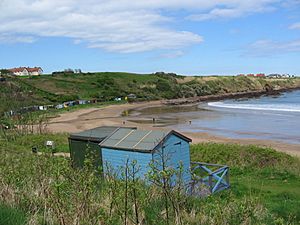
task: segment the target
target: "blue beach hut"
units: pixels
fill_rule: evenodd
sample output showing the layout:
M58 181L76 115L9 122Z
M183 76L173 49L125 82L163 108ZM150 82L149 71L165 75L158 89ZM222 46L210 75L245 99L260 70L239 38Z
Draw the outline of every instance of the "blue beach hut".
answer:
M104 174L107 172L107 165L109 165L116 170L125 166L128 161L135 161L140 169L137 175L143 179L150 169L150 163L164 161L165 166L177 170L181 167L183 180L186 184L191 181L190 166L191 166L190 159L190 145L191 139L173 130L169 131L159 130L142 130L135 128L129 128L121 127L116 130L99 144L101 149L103 170ZM158 165L162 165L160 162Z
M85 159L92 155L94 165L102 170L101 172L105 175L113 171L124 171L126 164L130 166L133 161L139 169L135 176L143 179L153 169L150 165L157 165L155 169L159 170L163 170L163 166L168 169L171 168L179 172L179 167L181 172L181 181L190 186L191 193L198 195L199 189L201 194L203 185L208 187L208 193L213 193L230 188L229 177L229 167L225 165L211 164L207 163L195 162L190 162L190 145L191 139L173 130L144 130L133 127L111 127L103 126L70 135L69 141L71 157L73 166L79 168L84 166ZM171 183L174 184L176 177L172 176ZM191 174L193 172L193 180Z

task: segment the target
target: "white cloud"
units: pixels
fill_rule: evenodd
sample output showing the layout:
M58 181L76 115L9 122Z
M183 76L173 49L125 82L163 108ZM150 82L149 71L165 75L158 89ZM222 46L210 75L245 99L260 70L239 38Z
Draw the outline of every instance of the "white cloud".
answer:
M294 8L295 10L295 7L299 7L300 5L300 0L287 0L282 2L282 6L288 8Z
M36 41L36 38L32 36L23 36L25 35L18 36L7 34L1 34L0 37L0 43L8 44L21 43L32 43Z
M295 23L289 26L289 29L300 29L300 22L296 23Z
M195 14L190 15L186 17L188 20L199 21L209 20L213 19L236 18L246 16L250 14L257 13L266 12L271 11L276 9L275 4L281 1L277 0L260 0L262 1L256 0L244 0L242 1L226 1L224 2L228 2L228 4L221 4L225 1L218 1L221 3L219 4L218 4L207 12Z
M300 52L300 39L296 39L296 40L287 41L283 42L279 42L270 40L260 40L255 42L248 46L248 47L244 53L244 55L251 56L272 56L281 54L292 53Z
M212 19L222 17L232 18L241 16L252 13L264 11L272 9L273 3L277 3L279 0L186 0L67 0L0 0L0 41L4 43L8 36L17 42L25 42L30 43L34 41L39 37L61 37L72 38L75 44L84 44L90 48L98 48L114 52L127 53L147 51L155 50L159 49L175 51L202 42L202 37L198 34L188 31L172 29L168 25L173 23L174 19L184 19L182 18L172 18L164 14L165 11L183 11L192 15L188 18L198 20Z

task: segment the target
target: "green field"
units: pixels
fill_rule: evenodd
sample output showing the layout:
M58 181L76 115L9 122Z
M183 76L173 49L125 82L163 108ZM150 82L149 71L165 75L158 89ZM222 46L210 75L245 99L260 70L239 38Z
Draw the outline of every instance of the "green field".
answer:
M142 224L300 224L300 160L284 153L280 153L271 149L259 147L209 143L192 145L191 150L191 157L193 161L226 164L230 166L230 173L231 189L203 199L183 196L174 191L169 192L173 200L168 199L169 211L169 219L162 213L165 209L164 198L159 187L148 187L139 182L129 183L128 189L130 194L134 190L137 195L138 217ZM69 224L76 219L81 224L124 224L124 197L125 185L124 181L103 180L96 176L88 161L84 170L76 170L70 167L70 163L68 159L57 157L51 157L51 153L38 156L31 153L32 145L37 146L41 152L48 152L43 146L45 140L55 140L58 151L68 151L67 134L45 134L41 135L31 135L17 138L14 142L0 141L0 190L2 190L0 197L0 225L8 216L15 219L17 225L30 220L38 224ZM127 213L129 224L136 224L134 210L130 207ZM129 194L128 204L134 204L134 198ZM178 210L179 215L172 211L174 205Z

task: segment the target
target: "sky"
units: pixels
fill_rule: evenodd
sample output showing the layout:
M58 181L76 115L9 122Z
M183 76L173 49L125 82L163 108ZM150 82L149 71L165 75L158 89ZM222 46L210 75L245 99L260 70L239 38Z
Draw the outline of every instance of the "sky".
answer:
M107 71L119 71L143 73L150 73L158 71L173 72L186 75L229 75L243 73L279 73L300 74L300 0L122 0L0 0L0 68L10 68L22 66L41 66L46 74L68 68L75 69L79 68L84 72Z

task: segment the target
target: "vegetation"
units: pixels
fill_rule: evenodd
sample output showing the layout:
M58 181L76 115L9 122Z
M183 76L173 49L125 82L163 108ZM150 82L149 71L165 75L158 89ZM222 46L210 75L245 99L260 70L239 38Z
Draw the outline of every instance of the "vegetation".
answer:
M215 144L211 143L209 144L192 145L191 156L193 160L198 161L211 162L223 164L230 166L230 173L232 188L231 192L237 198L242 198L246 195L250 195L255 198L259 199L271 212L279 216L292 223L297 223L294 221L300 221L300 212L299 208L300 202L300 175L300 159L268 148L263 148L255 146L246 146L222 144Z
M126 167L119 171L111 170L105 180L99 176L99 169L93 167L90 159L86 160L84 169L79 170L71 168L69 158L53 157L43 145L45 140L55 140L58 151L65 151L67 147L67 134L29 134L31 135L20 136L13 142L2 140L0 144L0 224L6 224L7 218L11 218L12 224L163 224L298 224L300 220L299 204L300 200L300 163L299 159L270 149L253 146L248 146L217 144L212 143L192 145L191 152L192 161L226 164L230 166L231 189L206 198L197 198L182 194L182 187L178 186L172 188L156 181L170 178L172 171L168 170L163 173L155 173L149 174L149 180L155 184L148 186L134 176L139 166L134 162L128 162ZM31 152L32 144L36 145L43 154L35 154Z
M100 73L82 73L78 74L70 73L60 73L52 75L7 78L7 81L0 83L0 100L5 103L0 105L0 113L13 109L13 107L27 106L37 104L55 104L78 99L97 99L102 102L111 101L118 97L124 97L131 93L137 96L137 101L163 99L167 99L229 93L262 90L264 90L267 85L272 88L286 88L300 86L300 79L296 78L292 79L268 79L262 78L240 77L223 76L217 77L186 77L173 74L158 73L152 74L137 74L117 72L104 72Z
M3 225L24 225L27 221L26 214L20 210L3 205L0 204L0 224Z
M94 168L91 155L85 162L85 168L80 170L72 168L69 158L51 156L51 150L45 147L45 141L52 140L56 143L55 152L68 152L68 134L50 134L46 132L46 124L48 117L41 111L1 117L0 140L0 224L151 224L282 224L298 224L300 220L300 178L300 164L299 159L270 149L253 146L206 144L193 145L191 149L192 160L213 163L226 164L230 166L232 189L206 198L198 198L186 195L180 182L174 187L170 187L168 180L179 173L167 167L161 174L153 166L153 172L147 175L148 185L135 176L139 168L135 162L127 162L127 166L119 171L115 171L106 165L109 172L105 179L100 175L100 168ZM100 107L106 104L112 104L115 97L123 97L131 93L135 94L138 100L187 97L254 90L263 90L267 85L271 87L294 87L300 84L300 79L283 79L271 80L259 78L237 77L185 77L174 74L159 73L146 75L123 73L70 74L64 73L51 76L9 78L0 84L0 114L27 106L39 104L54 104L70 100L95 98L102 101L96 106ZM32 153L33 146L38 149L39 154ZM85 106L80 106L63 110L74 110Z

